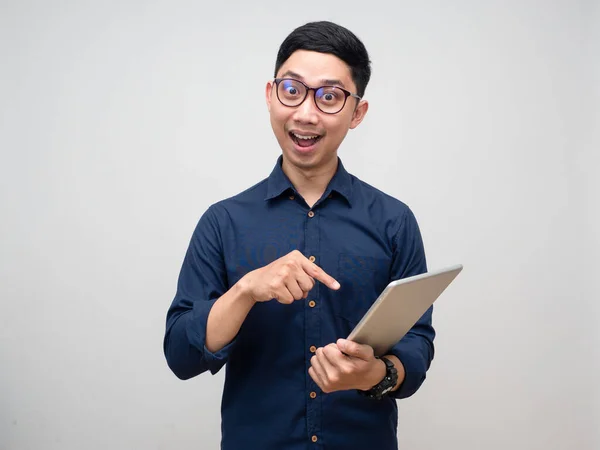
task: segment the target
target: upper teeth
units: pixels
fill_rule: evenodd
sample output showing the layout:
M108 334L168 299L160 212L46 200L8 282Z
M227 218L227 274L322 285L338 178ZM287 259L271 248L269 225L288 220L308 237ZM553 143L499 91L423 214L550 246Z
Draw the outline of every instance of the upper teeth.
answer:
M305 139L305 140L317 138L318 136L319 135L308 136L304 136L297 134L293 132L292 133L296 138L301 139Z

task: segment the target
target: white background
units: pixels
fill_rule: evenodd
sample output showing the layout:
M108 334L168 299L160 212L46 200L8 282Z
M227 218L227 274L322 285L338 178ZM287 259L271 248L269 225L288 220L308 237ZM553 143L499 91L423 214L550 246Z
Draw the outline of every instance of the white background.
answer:
M598 387L600 350L598 173L600 142L600 9L596 1L504 1L274 2L122 1L0 1L0 9L0 449L217 449L220 441L220 399L224 372L180 382L167 368L162 351L165 318L188 241L199 217L211 203L237 193L269 175L280 150L270 128L263 93L280 43L292 29L310 20L330 19L350 28L365 42L373 62L373 77L365 95L372 105L364 123L343 143L339 154L350 172L409 204L421 223L430 269L461 262L466 268L440 301L433 316L437 332L435 361L420 392L400 403L399 440L405 449L600 449L600 393Z

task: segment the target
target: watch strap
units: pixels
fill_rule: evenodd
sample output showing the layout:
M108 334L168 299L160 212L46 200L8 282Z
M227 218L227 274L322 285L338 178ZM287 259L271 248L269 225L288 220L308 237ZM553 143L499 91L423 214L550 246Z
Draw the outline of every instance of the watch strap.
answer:
M366 391L359 390L360 394L370 398L381 399L392 390L395 386L398 380L398 375L397 370L392 362L388 358L382 357L377 357L375 358L380 359L386 364L386 373L383 379L377 384L370 389Z

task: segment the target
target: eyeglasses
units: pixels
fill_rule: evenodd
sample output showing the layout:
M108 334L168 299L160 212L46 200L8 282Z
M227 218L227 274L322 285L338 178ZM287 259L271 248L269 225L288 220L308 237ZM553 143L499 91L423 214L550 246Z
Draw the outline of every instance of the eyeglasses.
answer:
M317 88L311 88L301 81L290 78L274 78L277 89L276 91L278 100L285 106L290 107L296 107L302 104L308 95L308 91L314 91L314 102L318 109L324 113L329 114L335 114L340 112L344 107L348 97L353 97L361 101L361 97L337 86L324 86Z

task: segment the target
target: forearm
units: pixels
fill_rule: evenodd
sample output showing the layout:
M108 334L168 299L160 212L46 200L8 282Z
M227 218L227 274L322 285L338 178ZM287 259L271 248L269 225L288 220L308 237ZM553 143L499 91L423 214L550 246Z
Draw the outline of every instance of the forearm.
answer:
M238 286L234 286L216 300L196 301L195 306L185 301L176 302L169 314L167 331L164 342L165 355L169 366L180 379L188 379L198 375L208 370L215 373L224 365L228 358L228 351L221 351L235 338L244 320L251 308L251 304L242 293Z
M404 379L394 392L394 396L399 399L412 396L420 387L424 381L434 355L433 336L433 329L426 326L421 326L408 333L403 339L390 350L391 354L395 355L402 365L404 370ZM430 334L424 331L430 329Z
M199 339L189 333L187 330L196 328L193 315L191 310L179 315L171 326L169 327L164 340L164 351L168 366L178 378L185 380L189 379L202 373L209 369L209 364L203 350L203 344Z
M232 341L238 333L243 323L255 303L246 293L242 282L238 282L215 302L211 309L208 317L206 333L206 347L211 353L216 353Z

